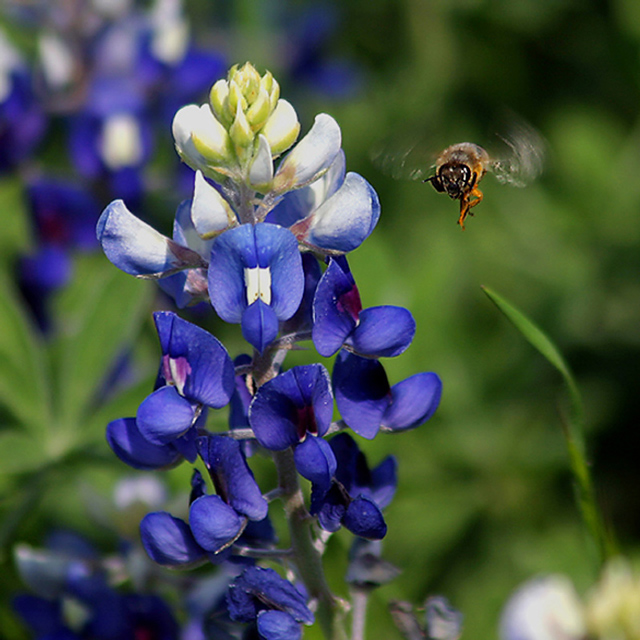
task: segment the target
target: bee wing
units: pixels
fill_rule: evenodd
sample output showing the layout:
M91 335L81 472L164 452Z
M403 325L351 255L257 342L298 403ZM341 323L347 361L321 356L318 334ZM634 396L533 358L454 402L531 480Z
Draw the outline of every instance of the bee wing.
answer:
M504 136L499 136L503 143L503 152L494 156L489 168L495 175L498 181L518 187L523 187L529 184L541 174L544 165L545 151L545 142L541 135L531 126L522 122L512 125L508 133Z
M398 180L424 180L433 174L433 169L436 155L431 151L433 147L421 141L417 143L414 135L413 139L396 139L380 143L371 150L370 157L373 164L386 175Z

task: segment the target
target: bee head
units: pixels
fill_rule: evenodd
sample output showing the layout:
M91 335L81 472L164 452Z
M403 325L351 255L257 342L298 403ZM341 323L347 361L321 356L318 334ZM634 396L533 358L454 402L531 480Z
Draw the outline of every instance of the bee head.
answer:
M436 174L430 180L437 191L444 192L453 199L461 199L473 188L475 181L475 176L467 164L455 162L442 164L438 169Z

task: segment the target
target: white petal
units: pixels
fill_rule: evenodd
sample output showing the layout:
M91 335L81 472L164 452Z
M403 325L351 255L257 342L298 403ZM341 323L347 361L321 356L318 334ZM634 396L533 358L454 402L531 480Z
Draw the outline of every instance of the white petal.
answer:
M256 188L266 188L271 182L273 178L273 165L271 148L267 139L264 135L260 134L258 148L251 166L249 176L249 183Z
M281 163L274 179L275 192L282 193L305 185L316 180L327 170L334 160L340 149L341 143L341 132L338 124L332 117L326 114L319 114L315 119L314 125L302 140L298 143Z
M195 175L195 181L194 194L191 207L191 219L199 236L206 239L216 236L229 227L235 219L235 215L229 204L216 189L209 184L203 176L202 172L198 170Z

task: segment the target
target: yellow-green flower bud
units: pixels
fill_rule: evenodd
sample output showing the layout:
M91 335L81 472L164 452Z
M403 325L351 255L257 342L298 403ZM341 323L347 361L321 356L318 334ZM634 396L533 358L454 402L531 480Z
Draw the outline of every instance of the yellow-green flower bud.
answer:
M242 108L240 104L237 105L236 116L233 123L229 129L229 134L234 145L237 153L240 158L246 155L246 150L253 144L254 134Z
M276 156L287 150L296 140L300 131L300 127L295 110L291 104L285 100L279 100L276 107L261 132L265 137L269 143L273 156Z
M250 104L257 98L260 86L261 77L255 68L248 62L243 65L243 67L234 73L233 81L236 82L240 89L248 104Z
M211 106L216 117L224 124L228 126L232 121L227 109L229 92L229 86L226 80L222 79L216 82L211 89L210 94L210 100Z
M243 111L245 111L248 105L246 100L242 93L240 86L233 80L228 83L229 91L227 101L227 113L232 119L237 116L238 107Z
M251 104L246 113L247 118L254 132L260 130L270 116L272 111L269 95L265 89L261 87L257 99Z
M223 125L214 116L209 105L207 104L201 106L195 116L191 131L191 139L196 150L205 158L207 162L213 165L226 165L232 162L233 154L231 149L229 135Z
M278 83L275 79L270 72L266 72L261 81L262 86L266 89L269 95L271 107L272 111L276 108L280 95L280 88Z

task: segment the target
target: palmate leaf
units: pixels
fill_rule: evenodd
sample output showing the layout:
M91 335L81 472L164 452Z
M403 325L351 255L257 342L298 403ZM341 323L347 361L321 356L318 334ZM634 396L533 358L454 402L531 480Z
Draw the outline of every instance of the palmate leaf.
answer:
M585 419L584 406L578 385L569 367L561 353L549 337L522 312L501 296L487 287L482 287L483 291L512 324L516 327L526 340L558 370L562 377L569 396L571 405L570 412L563 429L576 488L576 499L584 521L597 547L601 563L616 553L616 546L612 533L604 523L596 497L589 466L586 456L584 435Z
M55 341L53 363L56 381L56 412L60 425L82 437L83 424L94 411L99 400L96 396L118 358L131 347L143 323L149 318L150 300L154 289L153 284L137 280L117 270L102 256L97 255L84 258L77 266L78 275L61 295L57 305L58 319L61 323L59 336Z
M30 318L27 310L20 302L18 295L8 274L0 269L0 406L4 415L3 423L19 430L26 430L32 438L42 440L52 421L49 381L46 370L46 353L41 336Z

